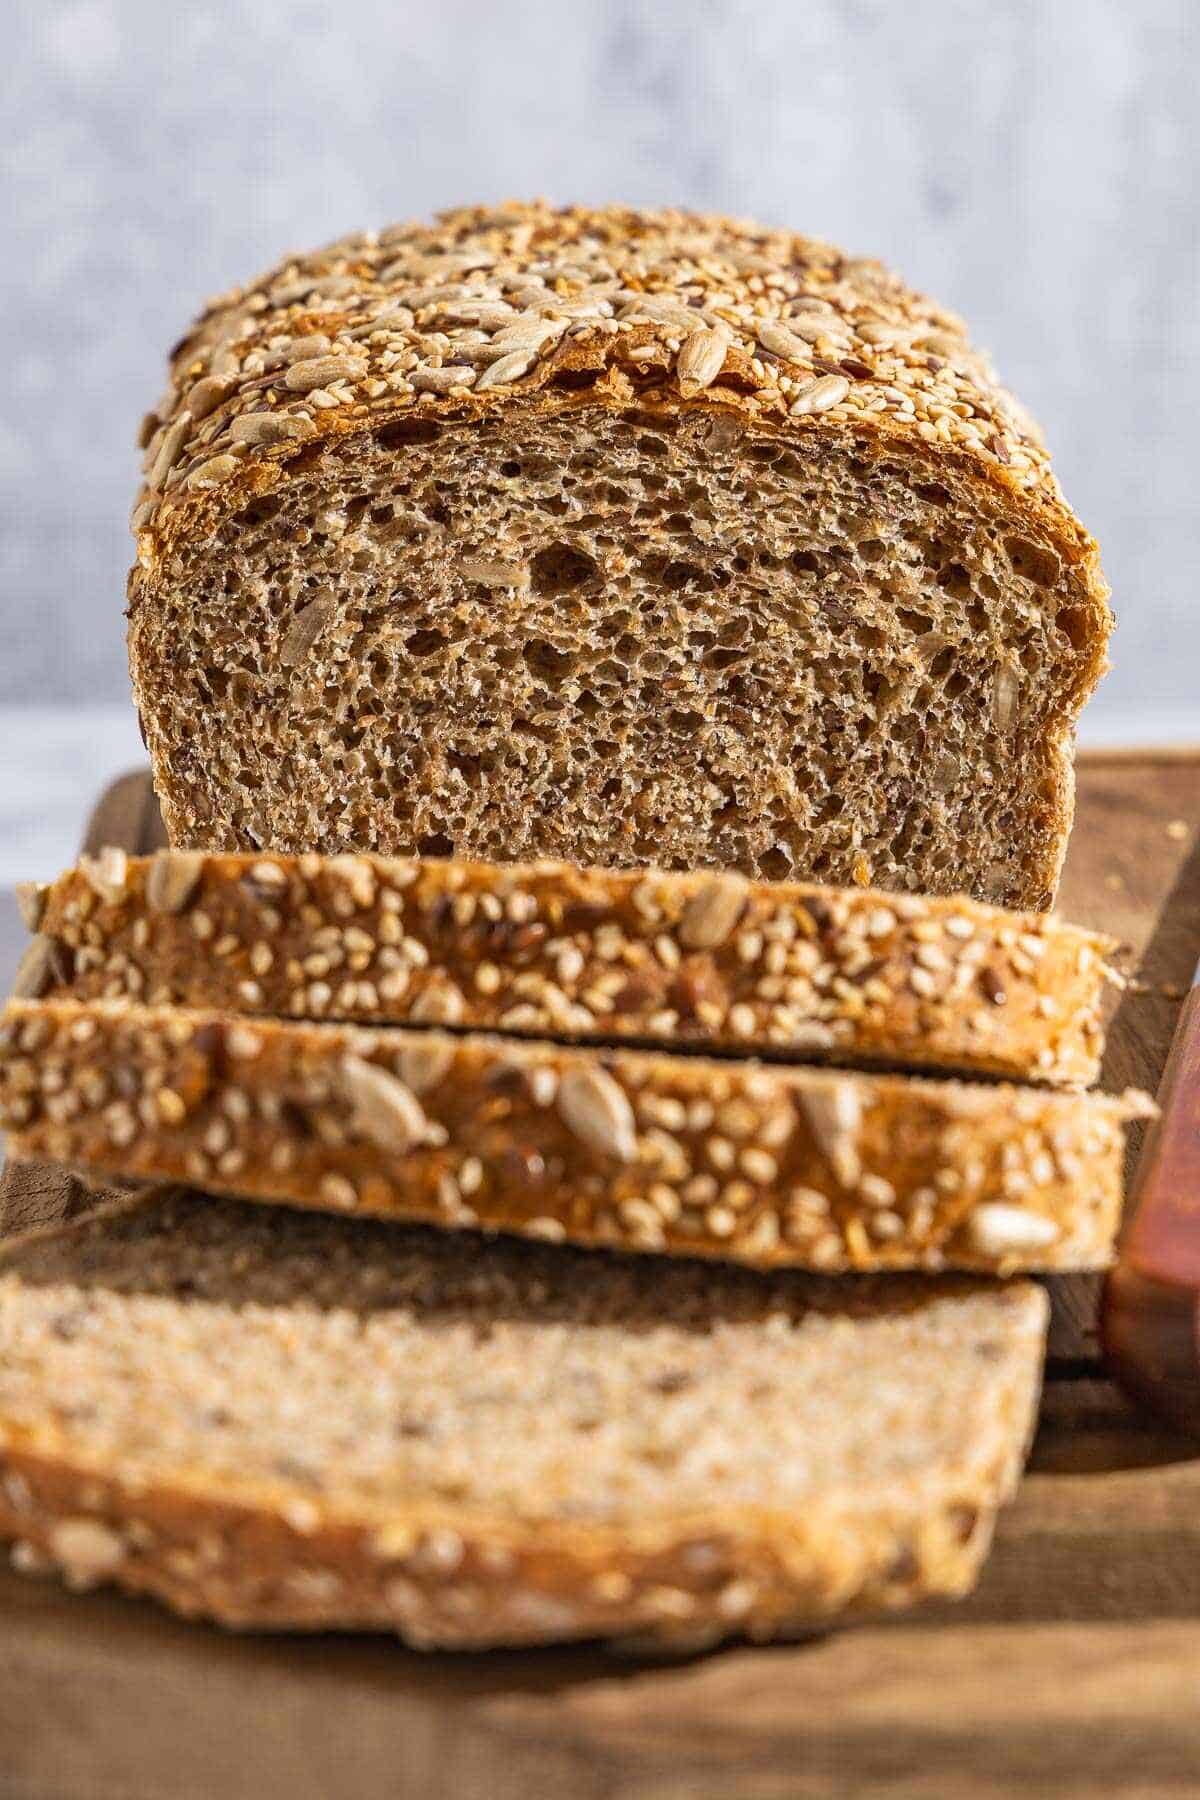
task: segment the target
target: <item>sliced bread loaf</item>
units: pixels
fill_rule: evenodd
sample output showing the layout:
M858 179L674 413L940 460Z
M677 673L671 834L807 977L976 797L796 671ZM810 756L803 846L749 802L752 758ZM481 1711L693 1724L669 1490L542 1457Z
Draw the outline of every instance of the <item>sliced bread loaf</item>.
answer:
M231 1626L394 1629L418 1645L487 1645L642 1632L700 1639L747 1633L756 1637L970 1587L986 1549L996 1506L1012 1491L1033 1424L1045 1325L1045 1295L1028 1284L769 1277L683 1262L667 1265L289 1214L183 1195L105 1214L18 1246L0 1267L0 1529L20 1570L58 1569L77 1587L108 1580Z
M143 1008L110 1002L12 1002L0 1031L0 1119L17 1154L130 1177L190 1181L202 1187L289 1204L513 1231L576 1242L823 1268L1079 1269L1108 1261L1122 1195L1123 1125L1141 1099L848 1073L630 1050L599 1051L465 1034L240 1019L211 1011Z
M214 855L173 851L135 860L112 848L23 897L28 922L49 944L34 944L21 986L27 992L185 1004L280 1016L446 1024L579 1040L621 1040L773 1051L814 1060L871 1061L995 1073L1084 1086L1096 1079L1102 1045L1101 1006L1109 939L1040 914L1016 914L970 901L766 883L726 875L586 870L559 863L520 865L350 857Z
M537 205L460 210L434 222L348 236L214 300L174 350L168 389L144 427L146 484L134 511L138 561L129 585L130 668L170 840L181 847L565 857L584 864L701 867L979 897L1039 909L1051 903L1072 816L1072 727L1103 668L1111 620L1095 545L1063 500L1038 431L951 315L880 267L808 238L705 216Z

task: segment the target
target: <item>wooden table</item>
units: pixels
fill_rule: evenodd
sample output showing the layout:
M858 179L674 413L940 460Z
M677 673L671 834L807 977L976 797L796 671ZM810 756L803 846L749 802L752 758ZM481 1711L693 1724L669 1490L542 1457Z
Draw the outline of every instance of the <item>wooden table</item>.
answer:
M788 1647L734 1648L675 1664L627 1661L598 1648L430 1657L383 1639L232 1637L113 1594L69 1595L55 1585L0 1573L0 1797L11 1800L353 1800L377 1794L423 1800L806 1800L807 1796L936 1800L1000 1796L1194 1796L1200 1793L1200 1448L1135 1413L1105 1379L1096 1357L1094 1280L1055 1282L1051 1352L1041 1422L1027 1480L1001 1521L993 1554L972 1598ZM1121 934L1146 989L1124 993L1112 1021L1105 1084L1156 1086L1179 1001L1200 951L1200 754L1097 754L1081 759L1079 817L1062 895L1063 913ZM91 838L150 847L159 830L143 777L118 786L93 825Z

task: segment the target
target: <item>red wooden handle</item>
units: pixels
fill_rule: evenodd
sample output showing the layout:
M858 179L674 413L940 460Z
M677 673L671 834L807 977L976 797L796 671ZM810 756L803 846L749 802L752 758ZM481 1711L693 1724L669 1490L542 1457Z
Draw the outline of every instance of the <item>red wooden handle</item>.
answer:
M1131 1193L1132 1218L1121 1247L1118 1263L1106 1281L1101 1310L1101 1334L1105 1354L1116 1378L1134 1396L1188 1430L1200 1434L1200 989L1193 987L1184 1003L1159 1091L1160 1117L1150 1128Z

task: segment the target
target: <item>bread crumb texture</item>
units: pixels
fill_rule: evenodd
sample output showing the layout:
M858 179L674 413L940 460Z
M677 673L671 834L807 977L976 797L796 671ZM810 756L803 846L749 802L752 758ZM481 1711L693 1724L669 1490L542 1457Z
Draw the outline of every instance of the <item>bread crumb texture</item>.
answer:
M1038 431L952 317L879 266L807 238L714 217L535 205L466 210L341 241L215 300L174 352L169 389L145 423L146 485L133 513L139 553L130 584L130 667L172 843L205 849L353 849L702 867L982 897L1042 909L1052 900L1072 810L1070 743L1075 717L1103 668L1110 617L1095 547L1060 496Z
M181 1194L108 1214L9 1251L0 1272L0 1528L21 1570L59 1570L76 1587L110 1580L228 1624L391 1628L419 1644L470 1645L644 1632L665 1638L769 1637L796 1625L966 1589L985 1552L995 1509L1014 1485L1032 1424L1045 1326L1045 1296L1029 1284L771 1277L683 1262L655 1268L617 1257L287 1214Z

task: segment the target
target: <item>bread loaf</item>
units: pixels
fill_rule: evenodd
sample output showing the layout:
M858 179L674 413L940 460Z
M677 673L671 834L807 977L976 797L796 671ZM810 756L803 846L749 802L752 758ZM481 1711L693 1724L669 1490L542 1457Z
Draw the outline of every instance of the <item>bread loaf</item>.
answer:
M1015 914L973 902L745 881L728 875L581 870L562 864L525 865L164 852L154 859L130 859L110 849L26 899L27 918L40 932L21 984L27 993L174 1003L297 1018L339 1017L372 1023L436 1023L574 1040L626 1040L756 1051L809 1059L968 1070L1085 1086L1096 1078L1103 1039L1101 1011L1108 939L1043 915Z
M1037 910L1052 901L1072 814L1071 744L1077 715L1102 670L1111 621L1095 546L1061 497L1036 425L1003 388L956 318L881 268L808 238L710 217L538 205L476 209L341 240L215 299L174 350L168 391L145 423L146 484L133 512L138 555L128 591L133 682L171 843L207 849L351 850L736 869L751 875L973 896Z
M881 1075L850 1074L630 1050L603 1052L466 1034L252 1021L205 1011L48 1001L11 1004L0 1032L0 1118L16 1154L125 1177L185 1181L219 1191L304 1206L518 1232L558 1240L827 1269L949 1267L989 1270L1089 1268L1108 1262L1121 1201L1123 1126L1138 1100Z
M682 1262L668 1266L283 1213L186 1196L92 1219L17 1248L0 1268L0 1529L21 1571L60 1570L74 1587L111 1582L232 1626L393 1629L419 1645L478 1646L636 1632L697 1642L733 1634L757 1637L970 1587L987 1547L996 1506L1013 1490L1033 1421L1046 1319L1045 1295L1029 1284L770 1277Z

